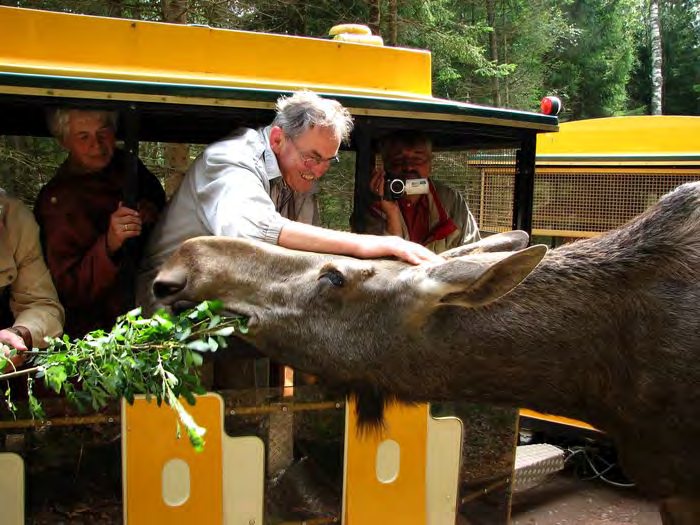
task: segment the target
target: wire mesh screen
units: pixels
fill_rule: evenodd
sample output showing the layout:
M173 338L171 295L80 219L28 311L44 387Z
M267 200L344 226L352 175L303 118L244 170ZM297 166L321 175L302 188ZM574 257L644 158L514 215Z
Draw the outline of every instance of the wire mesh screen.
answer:
M475 150L435 152L433 158L432 177L447 183L461 192L477 222L481 231L500 232L512 229L514 178L516 158L516 149L500 149L498 150Z
M700 179L700 170L678 170L658 171L625 169L595 171L589 168L574 168L566 170L540 169L536 172L533 229L535 234L555 236L591 236L620 226L652 205L663 195L683 183Z
M557 237L587 237L618 227L644 211L666 193L683 183L700 180L700 169L606 168L543 168L539 167L535 176L533 223L533 234ZM492 150L435 152L433 160L433 177L451 185L463 194L481 230L485 232L502 232L512 229L512 215L516 150Z

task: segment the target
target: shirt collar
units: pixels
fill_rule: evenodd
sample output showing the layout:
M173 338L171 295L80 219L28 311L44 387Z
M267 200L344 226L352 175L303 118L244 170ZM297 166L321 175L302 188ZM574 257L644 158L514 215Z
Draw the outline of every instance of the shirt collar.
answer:
M268 125L260 130L261 136L264 142L264 147L263 158L265 166L265 170L268 180L272 180L282 176L276 156L271 148L270 141L270 131L272 126Z

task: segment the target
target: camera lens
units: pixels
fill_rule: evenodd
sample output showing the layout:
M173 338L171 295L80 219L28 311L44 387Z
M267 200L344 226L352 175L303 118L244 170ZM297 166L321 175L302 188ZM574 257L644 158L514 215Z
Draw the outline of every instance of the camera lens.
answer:
M400 179L392 179L389 185L389 190L390 188L391 192L398 195L402 195L404 193L405 185L404 181Z

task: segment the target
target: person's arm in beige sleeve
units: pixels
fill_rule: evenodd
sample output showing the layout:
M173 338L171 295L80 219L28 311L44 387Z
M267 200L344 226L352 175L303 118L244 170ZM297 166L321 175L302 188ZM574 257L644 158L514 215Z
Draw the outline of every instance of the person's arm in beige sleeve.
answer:
M10 237L11 243L15 248L15 258L17 274L10 286L10 309L15 319L13 328L22 335L28 347L46 347L45 336L57 337L63 332L64 311L58 299L56 290L43 258L39 238L39 229L31 212L18 201L12 201L7 219L8 228L6 232Z

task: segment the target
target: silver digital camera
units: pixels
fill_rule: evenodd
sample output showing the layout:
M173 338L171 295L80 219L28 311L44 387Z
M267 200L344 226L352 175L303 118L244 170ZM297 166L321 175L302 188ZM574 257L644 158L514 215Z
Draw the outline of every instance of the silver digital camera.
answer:
M384 200L398 200L405 195L412 195L427 194L429 191L429 186L428 179L421 178L417 179L404 179L400 177L392 176L386 176L384 183Z

